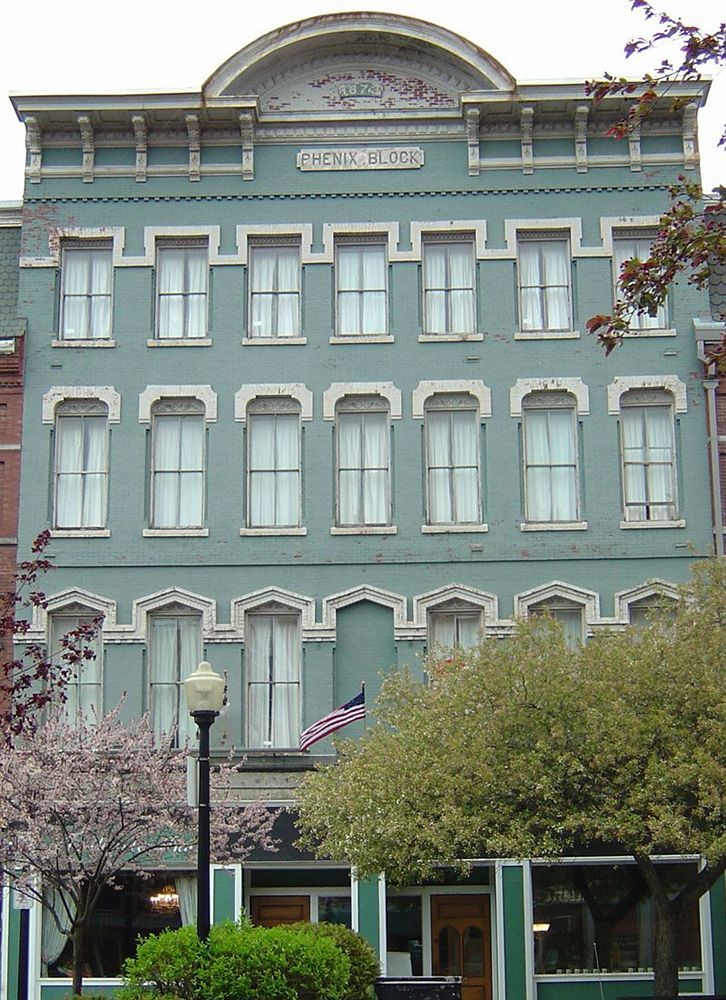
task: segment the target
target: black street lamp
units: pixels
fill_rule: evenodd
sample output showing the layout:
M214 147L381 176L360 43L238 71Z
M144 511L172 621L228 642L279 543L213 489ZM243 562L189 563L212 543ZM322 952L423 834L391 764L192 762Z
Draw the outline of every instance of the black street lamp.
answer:
M224 679L212 669L208 662L203 661L184 683L187 706L198 727L199 733L198 772L198 840L197 863L197 933L200 940L206 940L209 934L210 920L210 729L222 706L224 695Z

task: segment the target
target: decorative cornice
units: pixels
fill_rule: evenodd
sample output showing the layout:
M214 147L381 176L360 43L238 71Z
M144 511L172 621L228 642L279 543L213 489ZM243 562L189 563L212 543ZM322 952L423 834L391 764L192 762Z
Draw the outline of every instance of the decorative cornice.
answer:
M575 148L576 170L581 173L587 171L587 132L589 109L588 105L583 104L577 106L575 113Z
M696 142L697 116L698 105L692 102L685 105L682 112L682 126L683 146L684 168L687 170L693 170L697 167L698 160Z
M42 139L41 132L38 120L35 116L30 116L25 119L26 135L25 137L26 145L29 155L29 163L27 169L27 177L31 183L40 183L41 178L42 158Z
M200 176L201 157L200 154L200 137L199 116L196 114L188 113L185 117L187 132L189 151L189 163L188 168L190 181L200 181Z
M531 106L525 106L521 108L520 118L521 134L521 148L522 170L523 174L531 174L534 172L533 151L533 136L534 108Z
M254 119L252 114L248 112L244 112L239 114L239 121L242 150L242 177L244 181L250 181L254 179Z
M642 167L641 140L641 129L640 124L634 124L630 130L628 136L628 142L630 162L630 170L634 172L640 171Z
M468 108L466 111L466 122L468 154L468 172L470 176L478 176L480 172L480 147L479 140L480 118L480 112L478 108Z

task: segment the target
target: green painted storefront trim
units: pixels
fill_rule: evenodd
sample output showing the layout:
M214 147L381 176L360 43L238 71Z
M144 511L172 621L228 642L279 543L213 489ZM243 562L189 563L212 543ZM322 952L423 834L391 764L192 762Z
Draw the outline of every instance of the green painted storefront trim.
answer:
M714 970L714 984L716 993L726 993L726 874L721 877L711 889L709 897L711 924L711 942Z
M363 938L368 941L378 954L380 937L379 900L380 883L377 878L362 880L358 883L358 931Z
M499 931L503 933L505 984L505 1000L526 1000L526 947L524 903L524 872L522 866L504 865L502 869L503 927Z
M212 922L216 924L226 921L238 920L239 914L235 912L235 869L231 868L224 869L217 868L213 870L213 905Z

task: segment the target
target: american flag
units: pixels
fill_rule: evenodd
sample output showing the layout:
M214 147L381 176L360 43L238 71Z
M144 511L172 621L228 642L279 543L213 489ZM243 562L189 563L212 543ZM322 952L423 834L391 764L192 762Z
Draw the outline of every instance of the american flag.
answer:
M356 696L342 706L314 723L300 734L299 749L304 752L313 744L350 723L364 718L366 714L365 693L363 688Z

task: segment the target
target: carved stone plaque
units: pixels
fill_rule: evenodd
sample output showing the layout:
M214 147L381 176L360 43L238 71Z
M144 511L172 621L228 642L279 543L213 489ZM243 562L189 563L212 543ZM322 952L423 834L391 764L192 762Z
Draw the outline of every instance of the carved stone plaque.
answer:
M390 146L382 147L328 148L304 149L298 152L296 159L297 167L302 171L369 170L396 169L415 169L424 166L424 152L421 147L409 146Z

